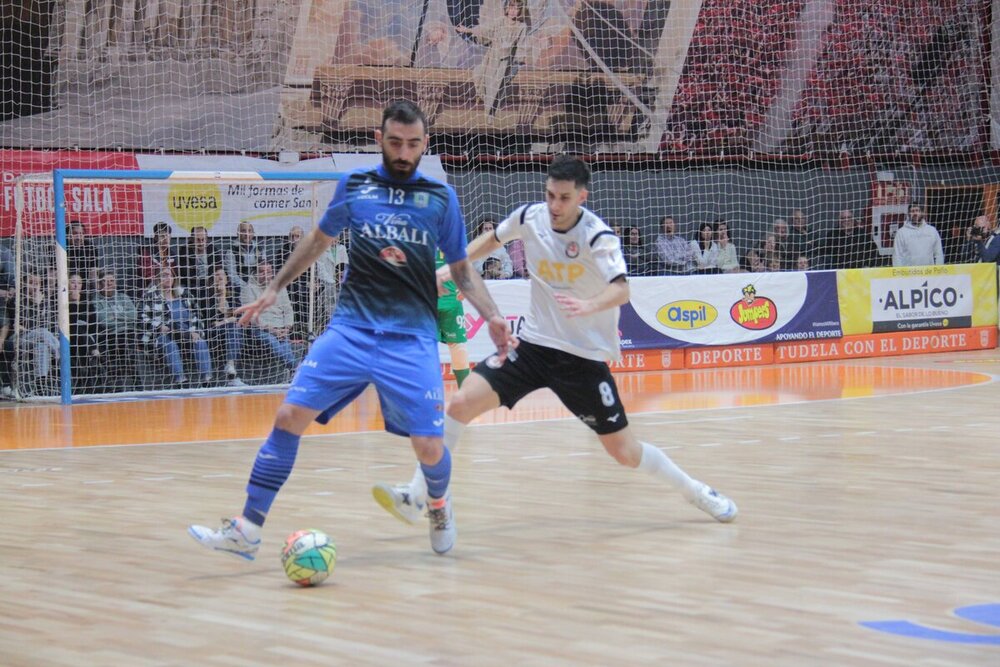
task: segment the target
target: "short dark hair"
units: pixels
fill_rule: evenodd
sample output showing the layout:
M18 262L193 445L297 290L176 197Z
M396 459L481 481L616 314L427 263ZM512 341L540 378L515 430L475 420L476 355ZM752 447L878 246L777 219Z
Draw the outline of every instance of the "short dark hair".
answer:
M559 155L554 158L551 163L548 170L547 178L558 181L572 181L577 188L584 188L588 186L590 181L590 169L582 159L568 155Z
M428 123L425 115L418 105L408 100L401 99L390 102L383 111L382 118L381 129L384 130L388 121L393 121L408 125L417 123L419 121L422 125L425 132L428 130Z
M153 235L156 236L162 234L171 235L171 229L169 224L161 221L154 224L153 229Z

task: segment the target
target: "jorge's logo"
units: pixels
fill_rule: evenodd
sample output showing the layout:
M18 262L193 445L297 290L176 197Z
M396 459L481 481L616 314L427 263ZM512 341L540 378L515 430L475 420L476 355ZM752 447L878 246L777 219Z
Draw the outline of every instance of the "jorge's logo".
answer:
M656 314L657 321L670 329L698 329L709 325L717 319L718 312L716 308L710 304L704 302L691 300L682 300L669 303L661 307Z
M743 298L731 307L730 314L734 322L745 329L754 330L764 330L773 326L777 318L777 308L775 303L767 297L757 296L755 287L751 284L747 284L743 289Z

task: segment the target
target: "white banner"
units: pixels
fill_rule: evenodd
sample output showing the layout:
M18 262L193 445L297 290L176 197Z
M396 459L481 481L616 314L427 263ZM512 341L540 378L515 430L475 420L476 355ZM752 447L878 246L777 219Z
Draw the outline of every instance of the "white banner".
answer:
M528 280L515 279L498 281L485 281L487 288L501 312L505 317L512 332L517 336L528 312L530 301L530 286ZM496 351L484 320L470 303L463 301L465 313L466 333L468 340L467 346L470 362L478 363ZM439 350L442 360L450 360L446 345L439 343Z
M966 272L953 275L897 277L871 280L870 300L872 321L877 322L909 320L971 318L974 304L972 282L972 276Z
M259 181L235 182L190 182L148 181L143 186L144 229L147 236L151 235L153 226L159 222L168 222L176 236L186 237L195 226L204 226L212 236L236 237L239 222L252 222L258 236L285 236L292 227L298 225L308 231L318 220L334 193L336 181L323 182L313 181L298 183ZM234 172L346 172L356 168L376 165L381 162L381 154L339 154L329 157L304 160L291 164L243 156L187 156L137 155L139 169L183 171ZM424 156L419 169L429 176L446 182L446 176L439 158L435 156Z

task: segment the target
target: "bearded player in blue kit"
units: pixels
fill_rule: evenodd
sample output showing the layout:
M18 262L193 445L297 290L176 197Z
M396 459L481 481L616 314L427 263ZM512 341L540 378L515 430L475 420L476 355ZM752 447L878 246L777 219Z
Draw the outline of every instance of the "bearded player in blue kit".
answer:
M205 547L253 560L261 544L260 533L275 496L292 471L301 435L314 419L324 424L372 384L376 386L387 432L410 437L427 485L427 502L432 550L442 555L451 549L457 536L448 488L451 470L451 455L443 444L444 394L437 345L437 286L434 255L440 247L456 284L487 322L499 358L505 358L515 339L466 255L465 225L454 189L416 170L428 143L427 120L415 104L399 100L386 107L375 137L382 150L382 165L352 171L341 180L318 226L302 241L258 300L239 309L242 324L254 322L276 299L277 294L322 255L345 228L352 234L350 261L338 305L325 332L315 342L301 364L276 415L273 430L259 450L248 482L246 503L240 516L224 520L220 529L191 525L187 532Z

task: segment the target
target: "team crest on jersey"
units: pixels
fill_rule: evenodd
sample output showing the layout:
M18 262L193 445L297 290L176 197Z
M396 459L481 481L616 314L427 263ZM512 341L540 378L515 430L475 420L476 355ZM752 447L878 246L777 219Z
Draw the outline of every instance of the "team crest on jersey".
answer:
M576 258L579 254L579 245L575 242L570 242L566 247L565 252L566 256L570 258Z
M429 204L429 194L425 192L415 192L413 197L415 206L419 208L426 208Z
M379 257L384 261L394 266L399 267L405 266L407 263L407 259L405 253L400 248L393 246L388 246L379 251Z
M488 367L492 369L499 369L503 363L498 356L495 354L487 358L485 362Z

